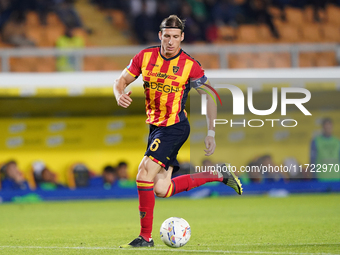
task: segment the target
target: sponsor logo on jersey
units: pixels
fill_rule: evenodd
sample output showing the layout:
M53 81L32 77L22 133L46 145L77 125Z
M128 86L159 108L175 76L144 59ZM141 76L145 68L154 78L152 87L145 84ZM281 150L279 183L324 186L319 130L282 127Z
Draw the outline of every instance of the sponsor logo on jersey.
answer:
M155 77L159 78L166 79L176 80L177 78L176 76L165 74L167 73L155 72L150 71L145 75L148 76Z
M168 93L179 92L179 88L178 86L166 85L162 83L144 81L144 82L143 86L145 90L146 88L153 89L154 89L160 92Z

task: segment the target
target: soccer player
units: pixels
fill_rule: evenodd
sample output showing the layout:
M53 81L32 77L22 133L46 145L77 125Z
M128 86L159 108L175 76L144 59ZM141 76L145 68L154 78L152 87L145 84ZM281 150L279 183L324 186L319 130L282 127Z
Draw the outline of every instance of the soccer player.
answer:
M171 15L162 21L159 32L160 46L146 48L133 57L130 63L114 84L114 94L119 106L126 108L132 103L131 92L125 93L124 89L142 73L144 84L146 112L147 118L146 122L150 125L147 149L139 166L136 182L138 191L141 230L139 236L128 244L120 246L121 248L134 247L152 247L154 243L151 236L155 201L155 195L159 197L169 197L181 192L186 191L212 181L220 181L233 188L238 194L242 194L241 184L237 177L231 172L200 173L184 175L171 179L172 172L179 170L179 164L176 158L179 150L189 136L190 128L185 109L186 100L191 86L197 88L208 82L199 63L182 50L180 46L184 38L184 22L175 15ZM214 153L215 145L213 121L216 117L216 107L212 98L207 97L208 134L205 139L206 151L206 157Z

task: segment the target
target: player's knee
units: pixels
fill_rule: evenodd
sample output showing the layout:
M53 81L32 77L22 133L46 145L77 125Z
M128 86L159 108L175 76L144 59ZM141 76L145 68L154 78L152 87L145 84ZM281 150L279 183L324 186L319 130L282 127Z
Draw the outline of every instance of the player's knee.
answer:
M142 165L142 162L139 166L137 175L136 180L142 181L146 181L148 173L147 172L146 168L140 165Z
M153 181L156 175L159 171L160 166L154 163L150 158L146 157L144 157L139 166L137 175L136 180L143 181Z
M155 187L154 185L154 193L157 197L164 198L166 195L166 191L168 191L163 188L156 185Z

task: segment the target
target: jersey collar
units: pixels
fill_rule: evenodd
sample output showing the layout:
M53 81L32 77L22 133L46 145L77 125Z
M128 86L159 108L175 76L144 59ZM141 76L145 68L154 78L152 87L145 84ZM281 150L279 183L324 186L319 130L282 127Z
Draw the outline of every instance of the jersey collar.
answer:
M170 58L166 58L166 57L162 55L161 50L161 45L159 48L159 53L161 57L165 60L170 61L168 60L172 60L176 58L182 53L182 49L180 49L178 53L174 56Z

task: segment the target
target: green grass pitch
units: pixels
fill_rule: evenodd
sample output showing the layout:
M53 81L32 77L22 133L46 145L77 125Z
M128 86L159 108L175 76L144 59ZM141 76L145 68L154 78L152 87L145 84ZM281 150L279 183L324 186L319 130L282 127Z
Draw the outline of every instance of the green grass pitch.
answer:
M265 196L220 197L195 200L186 198L156 199L153 236L155 241L155 248L129 249L119 249L118 246L132 240L139 234L139 223L138 200L73 201L69 202L48 202L33 204L0 204L0 254L133 254L173 254L179 252L185 254L323 254L340 254L340 194L321 194L319 195L294 195L284 198L273 198ZM167 218L173 216L184 217L191 225L192 235L190 240L185 247L176 249L165 246L159 238L159 229L162 222Z

